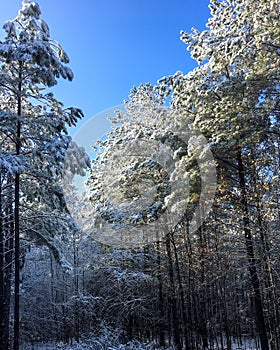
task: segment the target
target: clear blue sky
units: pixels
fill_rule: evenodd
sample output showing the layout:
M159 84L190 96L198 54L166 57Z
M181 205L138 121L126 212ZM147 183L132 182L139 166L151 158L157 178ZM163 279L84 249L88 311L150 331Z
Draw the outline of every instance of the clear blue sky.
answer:
M58 40L70 57L70 64L75 76L72 83L60 81L54 91L56 96L67 106L74 106L82 108L86 116L85 120L106 109L122 103L127 97L131 88L146 82L156 83L162 76L172 74L179 70L186 73L196 65L186 50L186 46L180 41L180 29L190 31L192 26L203 30L209 16L208 0L58 0L38 0L42 13L42 17L49 25L52 38ZM0 22L1 28L5 21L14 18L21 7L21 0L0 0Z

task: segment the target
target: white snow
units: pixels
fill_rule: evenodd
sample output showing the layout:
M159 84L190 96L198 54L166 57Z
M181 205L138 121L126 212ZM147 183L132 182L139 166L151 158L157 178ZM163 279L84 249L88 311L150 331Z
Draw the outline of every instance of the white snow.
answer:
M104 344L104 339L92 339L92 341L88 341L79 343L76 343L72 345L66 345L62 343L55 343L37 344L25 346L21 347L20 350L99 350L103 349L110 350L163 350L176 350L172 347L159 348L154 344L150 343L142 344L137 341L127 343L127 344L112 345L108 343L109 344ZM240 345L235 342L232 343L232 350L260 350L260 346L256 345L257 341L253 339L246 339L248 338L242 340L242 345ZM222 347L216 347L214 349L218 350Z

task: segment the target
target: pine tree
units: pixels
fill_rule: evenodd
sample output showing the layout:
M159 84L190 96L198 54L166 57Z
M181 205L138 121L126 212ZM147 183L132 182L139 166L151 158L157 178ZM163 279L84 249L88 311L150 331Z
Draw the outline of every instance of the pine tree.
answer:
M69 80L73 80L73 73L66 65L70 60L59 44L51 39L48 26L40 17L41 12L38 4L27 0L22 2L22 8L14 20L6 22L4 26L6 37L0 44L0 98L1 118L0 123L1 139L1 187L13 191L12 202L13 212L10 216L10 224L13 228L15 281L14 292L15 296L14 309L14 350L18 350L19 344L19 303L20 281L20 262L21 256L20 239L24 233L31 233L36 236L39 241L49 245L56 252L52 228L59 220L52 221L50 213L60 212L64 208L62 189L57 185L62 173L64 154L70 140L67 134L66 126L73 126L82 115L81 110L74 108L64 108L62 103L55 99L49 88L55 85L60 77ZM0 344L4 344L9 338L6 325L1 324L0 335ZM5 249L0 257L6 264L11 262L5 261ZM2 212L7 209L2 204ZM2 222L1 230L6 229ZM43 220L34 220L40 216ZM2 233L2 243L4 237Z
M163 93L168 94L172 91L173 105L180 110L191 116L195 125L210 139L220 172L220 180L227 179L227 185L236 195L231 205L236 208L243 223L244 242L246 247L247 261L255 307L255 324L263 350L269 350L268 335L269 329L264 311L260 272L257 263L257 246L254 238L261 227L255 228L251 222L253 213L249 204L249 197L255 195L248 192L248 184L259 175L252 171L252 153L261 152L272 148L266 146L270 143L268 136L276 132L274 120L278 119L279 83L279 47L280 38L279 29L279 1L260 1L256 3L250 0L212 0L210 5L211 17L207 24L208 29L200 33L194 28L192 34L182 33L182 40L187 44L193 58L197 60L198 67L186 75L179 73L161 80ZM261 171L266 171L263 166Z

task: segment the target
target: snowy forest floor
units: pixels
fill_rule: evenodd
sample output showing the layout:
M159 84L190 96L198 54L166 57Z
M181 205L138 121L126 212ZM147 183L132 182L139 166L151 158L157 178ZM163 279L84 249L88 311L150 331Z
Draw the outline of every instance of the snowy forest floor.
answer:
M117 346L112 346L109 344L105 344L96 339L92 339L94 340L71 345L67 345L60 343L55 343L37 344L22 346L19 350L175 350L175 347L169 347L161 348L151 343L147 344L142 344L136 341L125 344L121 344ZM231 350L258 350L261 348L257 345L255 340L246 339L242 341L242 345L233 342ZM220 345L219 347L212 347L208 349L215 350L222 349ZM223 350L228 350L228 348L224 345Z

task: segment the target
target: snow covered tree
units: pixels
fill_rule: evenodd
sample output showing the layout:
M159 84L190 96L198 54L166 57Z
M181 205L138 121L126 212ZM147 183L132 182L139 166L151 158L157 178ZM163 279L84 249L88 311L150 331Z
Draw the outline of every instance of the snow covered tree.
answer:
M213 151L216 157L220 183L226 181L232 200L231 204L235 207L241 219L247 256L247 260L255 307L255 324L263 350L269 350L268 332L270 332L264 309L264 292L261 287L261 273L257 263L257 254L256 235L261 233L261 227L256 228L252 223L252 217L257 221L257 212L252 210L250 199L256 195L250 191L249 183L260 180L267 168L264 164L257 160L262 152L271 152L275 145L269 136L279 134L276 125L279 118L279 50L280 37L279 26L279 1L262 1L256 2L249 0L212 0L210 5L211 17L207 23L208 29L200 33L195 28L192 34L182 33L182 40L187 43L192 55L198 62L198 67L186 75L179 73L161 80L163 93L168 94L172 91L173 105L192 118L194 123L211 141ZM275 342L278 336L276 331L271 337L271 346L277 346ZM256 169L251 166L256 162L263 167Z
M19 348L19 302L20 280L20 265L21 255L20 238L29 233L41 243L46 244L57 254L58 250L55 243L54 232L64 231L67 224L59 217L59 213L65 210L62 191L58 183L62 175L64 154L70 140L68 136L66 127L74 125L78 119L82 117L81 109L71 108L64 108L62 103L55 99L49 88L55 85L59 77L70 80L74 79L72 72L66 65L70 60L57 42L51 39L48 26L40 17L41 12L38 3L25 0L16 18L5 23L4 28L6 35L4 40L0 42L0 135L1 185L2 197L5 201L1 200L1 263L3 267L1 271L1 281L7 277L6 270L12 262L11 251L7 249L7 243L12 239L14 250L15 293L14 314L14 350ZM0 323L0 343L3 349L9 349L9 337L7 324ZM5 289L6 296L1 289L1 303L6 304L9 300L10 289ZM7 199L7 193L13 193L10 200L10 205ZM2 320L9 321L8 313ZM7 304L4 309L8 312L9 308ZM7 226L5 220L9 222Z
M157 331L149 331L151 316L160 326L160 344L165 345L165 332L170 337L178 349L182 349L184 343L187 348L190 337L187 330L185 296L182 279L184 268L179 264L175 237L179 226L188 219L188 233L192 234L197 231L209 209L215 188L215 166L205 138L193 128L192 123L181 126L182 115L175 110L164 106L166 102L157 89L150 84L145 84L131 90L129 101L125 102L126 111L117 113L112 119L114 127L105 140L98 142L97 157L93 160L88 183L95 221L91 221L90 231L96 239L113 248L137 249L142 252L143 258L141 262L151 273L153 283L148 293L157 305L147 320L146 332L151 334L151 339L158 336ZM128 327L130 335L137 334L137 323L146 318L145 308L152 308L144 302L141 315L133 310L129 313ZM141 336L145 337L144 328Z
M125 103L126 111L117 113L112 119L115 126L104 141L98 142L97 156L93 161L88 183L95 220L91 229L103 243L111 245L132 247L144 245L159 240L172 230L189 209L190 225L192 230L199 225L200 220L198 212L207 211L211 205L211 195L215 186L215 172L213 160L208 150L205 138L189 126L179 129L178 120L182 117L176 111L168 108L164 105L165 101L150 83L131 90L130 100ZM209 197L209 203L205 200Z

